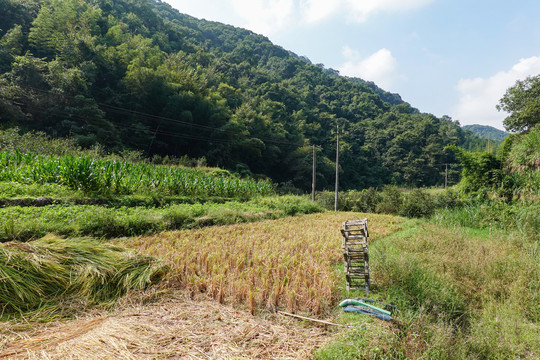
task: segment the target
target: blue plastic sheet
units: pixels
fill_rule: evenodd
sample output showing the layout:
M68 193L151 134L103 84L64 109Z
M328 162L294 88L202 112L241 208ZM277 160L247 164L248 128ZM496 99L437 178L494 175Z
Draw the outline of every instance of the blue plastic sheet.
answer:
M392 316L375 311L365 307L359 307L351 305L350 305L343 307L343 310L349 312L354 312L369 315L374 316L382 320L388 321L392 321L394 320Z

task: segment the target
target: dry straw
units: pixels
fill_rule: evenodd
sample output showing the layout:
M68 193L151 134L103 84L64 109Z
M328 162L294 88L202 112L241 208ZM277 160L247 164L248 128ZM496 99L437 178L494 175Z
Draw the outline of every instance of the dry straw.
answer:
M276 315L270 315L266 318L252 316L243 311L208 300L201 299L191 300L185 292L175 292L164 301L143 307L128 308L116 316L102 316L52 325L47 329L26 339L11 342L8 347L0 351L0 359L121 359L155 359L172 358L195 359L309 359L314 350L332 340L332 333L323 327L303 326L296 320L285 319Z
M141 290L158 281L164 276L167 269L163 263L146 256L141 256L133 252L110 244L102 243L89 239L63 239L53 236L46 237L29 243L12 242L0 244L0 305L3 316L7 315L46 309L54 314L54 308L61 309L60 303L67 300L93 304L98 304L115 300L130 290Z

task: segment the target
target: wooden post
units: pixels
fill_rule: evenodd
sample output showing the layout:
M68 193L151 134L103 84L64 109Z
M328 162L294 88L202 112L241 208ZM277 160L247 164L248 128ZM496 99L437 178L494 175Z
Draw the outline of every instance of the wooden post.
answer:
M313 157L312 176L312 201L315 201L316 180L316 152L315 145L313 145Z

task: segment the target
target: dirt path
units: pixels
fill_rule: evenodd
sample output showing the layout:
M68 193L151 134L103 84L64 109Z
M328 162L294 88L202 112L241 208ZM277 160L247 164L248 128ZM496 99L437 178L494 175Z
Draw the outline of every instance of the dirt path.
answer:
M252 316L248 313L210 300L190 300L185 293L178 292L168 296L164 301L144 306L131 306L114 315L104 315L54 324L50 324L30 333L15 332L9 335L0 335L4 337L0 344L5 344L0 350L0 359L182 359L309 359L315 349L329 342L336 334L334 329L325 329L312 324L271 314Z

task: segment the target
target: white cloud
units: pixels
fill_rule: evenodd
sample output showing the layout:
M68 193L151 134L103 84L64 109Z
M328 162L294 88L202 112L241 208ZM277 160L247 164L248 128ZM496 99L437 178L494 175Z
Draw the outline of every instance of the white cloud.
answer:
M294 23L295 14L297 13L295 3L299 0L201 0L197 1L189 0L164 0L179 11L196 17L228 24L249 29L257 33L268 35L280 31Z
M522 59L509 70L499 72L490 77L486 78L460 79L456 87L459 93L460 98L458 103L454 108L452 117L460 121L462 125L476 124L489 125L500 129L504 129L502 123L507 114L496 110L496 106L508 88L514 85L516 81L525 79L528 76L540 74L540 56L533 56L533 57Z
M332 17L338 13L345 14L351 20L357 22L365 22L369 16L376 13L384 11L406 11L424 7L434 0L300 0L300 4L301 16L304 22L310 23L314 23L322 21Z
M310 24L314 24L325 20L333 16L340 11L343 7L343 0L300 0L300 17L304 23Z
M190 15L199 18L231 24L235 23L235 20L238 20L233 12L229 2L227 1L208 0L206 1L180 0L163 0L182 13Z
M237 14L241 16L246 22L245 27L255 32L267 35L273 32L279 31L293 23L295 8L294 0L232 0L233 6Z
M383 48L366 58L361 60L359 53L347 46L345 46L342 52L347 61L338 69L341 75L353 77L358 77L368 81L372 81L382 88L388 89L393 86L400 77L397 73L397 67L398 63L389 50L385 48Z
M420 8L435 0L201 0L197 1L189 0L164 0L183 13L189 14L193 16L226 23L247 28L255 32L267 35L279 32L287 28L297 26L311 26L335 17L343 17L354 22L362 22L375 13L385 11L402 11Z

